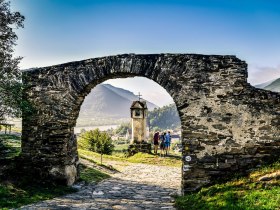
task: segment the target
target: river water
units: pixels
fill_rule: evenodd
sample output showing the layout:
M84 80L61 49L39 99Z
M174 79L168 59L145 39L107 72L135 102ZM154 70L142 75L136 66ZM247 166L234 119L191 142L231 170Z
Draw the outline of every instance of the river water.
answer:
M119 126L117 125L105 125L101 126L89 126L75 127L74 130L75 135L76 133L80 133L81 129L85 129L86 131L93 130L97 128L98 128L100 129L98 130L105 131L112 128L115 129Z

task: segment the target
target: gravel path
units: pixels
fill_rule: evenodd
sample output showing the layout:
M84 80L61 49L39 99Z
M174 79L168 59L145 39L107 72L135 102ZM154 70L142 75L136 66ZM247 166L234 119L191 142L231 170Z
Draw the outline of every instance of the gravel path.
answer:
M176 209L172 206L174 201L172 195L180 193L179 192L181 177L181 172L180 168L176 167L159 166L142 164L129 164L128 166L124 167L120 173L115 173L111 174L112 178L107 179L101 182L96 185L92 184L87 186L77 185L75 187L79 188L79 192L50 200L22 207L22 209L100 209L104 210L111 209L132 210L149 209L153 210L160 209ZM87 163L84 160L83 163Z

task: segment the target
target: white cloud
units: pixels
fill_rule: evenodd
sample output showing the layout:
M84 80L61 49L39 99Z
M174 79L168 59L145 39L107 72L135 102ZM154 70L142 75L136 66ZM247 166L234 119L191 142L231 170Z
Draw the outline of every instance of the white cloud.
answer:
M163 89L163 90L155 92L148 92L144 91L146 92L142 95L146 96L144 98L149 101L152 102L157 105L161 107L165 105L166 105L174 103L173 98L166 92L167 91Z

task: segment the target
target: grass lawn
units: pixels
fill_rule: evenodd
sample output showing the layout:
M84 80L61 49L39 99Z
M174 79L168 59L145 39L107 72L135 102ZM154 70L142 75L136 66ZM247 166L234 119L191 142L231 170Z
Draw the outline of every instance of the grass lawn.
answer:
M21 180L23 183L13 183L6 180L0 180L0 209L4 209L17 208L21 206L49 199L71 193L76 191L75 189L67 186L51 185L46 186L31 184L23 184L25 180ZM0 134L0 157L5 159L14 157L20 154L21 150L20 145L21 147L20 137L14 135L10 135ZM80 181L84 181L87 183L95 183L110 177L110 176L95 169L93 169L83 165L80 165Z
M127 150L129 146L129 144L115 144L114 147L115 145L114 152L119 153L124 151L122 150Z
M12 158L18 155L21 151L21 138L15 135L4 134L0 134L0 158Z
M180 157L160 157L156 155L143 153L138 153L133 156L129 157L125 157L124 154L118 153L119 154L107 155L103 155L103 160L104 162L109 161L118 161L122 162L139 163L149 164L156 165L168 166L181 167L182 162ZM100 154L86 150L79 149L78 151L80 156L81 157L86 159L91 160L97 163L100 163Z
M183 196L176 198L176 206L179 210L183 209L206 210L280 210L280 182L279 178L265 183L257 180L263 176L280 170L280 163L278 162L268 167L264 167L251 173L248 177L244 178L240 178L223 184L217 184L206 188L202 188L198 193L193 193Z
M85 165L80 165L80 181L85 181L87 183L96 183L108 178L110 178L110 175L107 174L99 171L95 169L89 167L83 166Z
M17 185L9 183L4 183L6 184L0 184L0 209L4 209L17 208L23 205L25 205L36 202L49 199L66 194L71 193L76 191L73 188L64 186L40 186L36 185L32 186L25 186Z
M0 209L18 208L21 206L33 203L39 202L39 201L51 199L56 197L75 192L77 191L73 188L65 186L55 185L42 186L37 185L15 184L5 182L0 184ZM109 178L110 176L97 170L87 167L83 165L80 165L80 181L84 181L87 183L95 183L99 182L104 179Z

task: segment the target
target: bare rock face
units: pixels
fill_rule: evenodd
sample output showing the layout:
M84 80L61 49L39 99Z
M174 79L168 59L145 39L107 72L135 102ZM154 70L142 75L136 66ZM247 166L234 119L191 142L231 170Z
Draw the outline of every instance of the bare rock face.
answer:
M24 113L23 121L22 156L34 168L30 170L47 179L71 184L77 177L76 169L78 162L76 139L74 133L74 129L81 105L85 97L93 87L108 79L141 76L148 78L156 82L166 89L175 101L181 120L183 145L182 188L183 192L194 191L216 180L237 172L245 172L249 169L280 155L280 94L254 88L247 83L247 64L234 56L205 55L189 54L163 54L145 55L125 54L91 59L31 70L23 72L23 82L25 86L24 98L32 104L34 111L30 113Z

